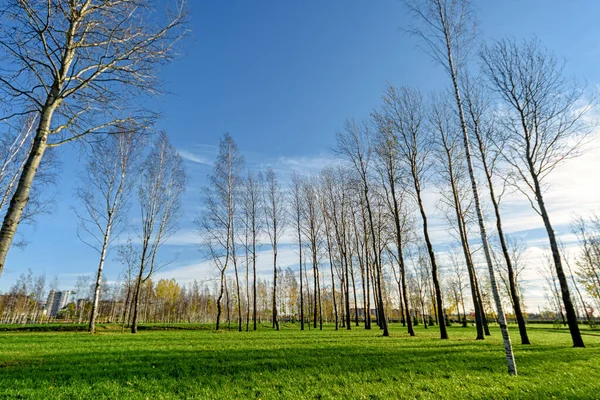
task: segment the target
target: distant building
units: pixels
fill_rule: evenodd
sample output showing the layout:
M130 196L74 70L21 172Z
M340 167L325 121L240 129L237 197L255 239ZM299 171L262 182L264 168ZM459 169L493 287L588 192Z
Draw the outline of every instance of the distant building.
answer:
M61 309L67 305L70 292L68 291L59 291L51 290L48 295L47 301L46 303L47 311L46 315L51 317L55 317Z

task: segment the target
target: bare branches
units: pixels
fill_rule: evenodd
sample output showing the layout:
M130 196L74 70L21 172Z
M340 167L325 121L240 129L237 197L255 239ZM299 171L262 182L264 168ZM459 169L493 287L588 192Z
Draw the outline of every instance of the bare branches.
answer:
M591 125L585 118L597 101L596 95L586 99L585 88L566 79L563 74L563 65L535 39L518 43L514 40L504 39L483 50L481 54L482 66L486 73L491 88L505 104L499 111L505 138L502 153L505 159L514 169L519 180L513 180L513 185L522 187L519 182L535 192L535 179L543 185L547 176L564 161L580 154L582 148L590 138Z

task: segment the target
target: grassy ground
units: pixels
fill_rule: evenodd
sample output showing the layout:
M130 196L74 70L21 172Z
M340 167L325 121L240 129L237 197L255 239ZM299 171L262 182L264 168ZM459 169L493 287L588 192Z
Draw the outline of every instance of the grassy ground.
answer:
M451 340L437 340L438 330L419 327L416 338L408 337L401 326L392 325L391 338L381 338L379 330L366 331L361 328L337 332L330 328L300 332L297 327L286 325L280 333L265 329L250 333L178 330L143 330L138 335L122 334L117 330L106 329L96 335L78 332L0 332L0 398L126 399L233 398L277 399L286 398L326 399L451 398L532 398L581 398L598 399L600 395L600 333L586 331L586 349L571 348L568 330L530 326L531 347L514 343L519 377L508 377L499 331L493 329L491 338L476 343L474 328L450 327ZM519 338L513 327L513 340Z

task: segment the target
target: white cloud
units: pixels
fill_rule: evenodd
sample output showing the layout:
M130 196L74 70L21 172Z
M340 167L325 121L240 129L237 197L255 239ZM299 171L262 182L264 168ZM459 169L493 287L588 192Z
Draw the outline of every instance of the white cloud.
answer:
M211 166L213 165L213 161L209 157L199 154L191 152L186 150L179 149L177 150L180 156L185 160L195 163L204 165Z

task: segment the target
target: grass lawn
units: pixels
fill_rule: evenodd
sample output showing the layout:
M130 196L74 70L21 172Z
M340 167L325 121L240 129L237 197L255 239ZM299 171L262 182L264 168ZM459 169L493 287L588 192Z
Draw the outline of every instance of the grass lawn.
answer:
M0 398L46 399L51 398L74 399L121 399L236 398L269 399L296 398L316 399L461 398L495 399L508 398L579 398L600 399L600 332L585 331L586 349L572 349L568 330L529 325L532 346L520 346L515 326L511 329L519 373L518 377L508 377L499 330L494 329L490 338L476 343L474 328L449 327L450 340L439 341L437 329L417 327L417 338L409 338L401 326L391 324L391 337L381 337L378 328L368 332L361 328L335 332L330 325L323 330L300 331L297 326L287 325L279 332L264 328L256 332L216 332L208 330L144 330L135 336L108 328L95 335L79 332L0 332Z

